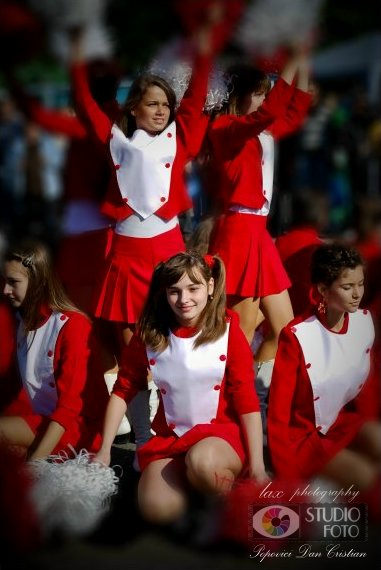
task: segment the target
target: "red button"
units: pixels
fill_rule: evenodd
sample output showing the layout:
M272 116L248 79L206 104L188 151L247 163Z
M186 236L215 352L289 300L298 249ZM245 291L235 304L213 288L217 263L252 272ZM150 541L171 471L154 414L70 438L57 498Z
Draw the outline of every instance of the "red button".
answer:
M128 198L123 198L123 200L126 204L128 202Z
M214 391L215 390L217 391L221 389L220 385L215 385L214 387Z
M47 357L52 357L53 355L53 351L51 350L49 350L47 354L49 356Z
M296 327L291 327L290 331L291 329L291 332L295 333L297 331Z
M172 137L172 133L168 132L167 135L168 138L171 138Z
M317 429L319 431L321 431L322 427L323 426L317 426L316 430Z
M309 363L306 364L306 369L307 369L311 368L311 364Z
M120 165L118 164L116 164L115 167L116 170L119 170L120 169Z
M170 168L171 164L170 163L166 163L165 166L166 168Z
M221 360L219 361L225 361L226 359L226 355L220 355L219 359Z
M153 358L149 360L149 364L151 365L155 365L156 363L155 358L154 360Z
M210 421L210 423L216 423L216 418L212 418Z
M363 314L368 314L368 310L367 309L363 309Z
M172 430L175 429L176 425L177 424L171 423L170 423L168 427Z
M62 321L66 320L67 317L65 315L61 315L60 320Z
M166 200L166 198L162 196L160 199L161 202L165 202Z
M162 394L166 394L166 390L163 388L162 387L161 392Z

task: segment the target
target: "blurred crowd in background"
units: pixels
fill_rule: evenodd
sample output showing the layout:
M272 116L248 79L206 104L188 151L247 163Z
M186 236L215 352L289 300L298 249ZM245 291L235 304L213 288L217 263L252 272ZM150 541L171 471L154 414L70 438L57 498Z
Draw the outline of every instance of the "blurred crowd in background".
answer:
M321 38L332 42L324 47L330 66L320 65L319 55L321 48L318 40L314 49L312 68L314 102L302 129L279 143L276 157L275 192L270 219L270 229L274 238L292 226L307 208L302 202L312 201L315 209L322 208L318 229L322 235L333 238L341 236L352 242L367 241L374 250L381 250L381 152L380 73L374 77L374 68L367 67L360 52L357 64L350 67L346 58L353 58L351 50L341 62L333 52L329 58L331 45L335 46L333 26L346 23L346 15L353 11L352 3L337 2L330 26L328 17L330 1L320 4L320 10L327 19L318 32ZM64 170L68 141L64 135L46 131L26 117L13 99L0 74L0 242L24 235L41 238L54 249L59 245L64 197ZM56 80L41 67L30 75L24 87L36 96L44 106L74 115L70 97L70 86L65 73L63 60L55 59ZM43 52L28 42L36 40L27 26L16 55L12 26L17 26L10 17L9 28L3 19L1 46L8 46L7 53L1 56L16 69L37 64ZM187 236L196 228L200 220L210 213L210 205L204 189L201 165L196 162L189 167L188 186L195 207L183 216L183 230ZM364 29L363 38L372 38L377 51L381 44L381 36L377 31L377 4L371 2L362 9L368 14L366 23L359 17L359 34L362 25L369 28L369 20L374 22L374 29ZM157 18L158 8L148 1L132 8L134 18ZM130 61L119 87L118 100L123 101L134 72ZM117 58L123 47L120 29L113 27ZM226 59L237 56L242 48L233 40L228 47ZM339 46L350 46L351 42L338 27ZM122 2L108 0L115 13L122 16ZM141 54L147 53L148 46L158 46L141 38ZM29 9L27 1L1 3ZM157 41L161 41L162 30L169 32L167 19L165 26L160 23ZM164 12L172 2L164 2L161 23L170 12ZM377 60L377 53L367 53L368 60ZM126 21L125 28L128 36L132 24ZM251 2L244 2L243 18ZM373 86L370 91L370 72ZM141 64L136 56L136 67Z

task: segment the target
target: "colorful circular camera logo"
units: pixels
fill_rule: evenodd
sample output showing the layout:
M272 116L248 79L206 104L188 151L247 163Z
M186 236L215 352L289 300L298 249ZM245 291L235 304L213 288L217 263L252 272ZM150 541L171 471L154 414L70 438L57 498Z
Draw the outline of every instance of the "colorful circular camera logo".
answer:
M267 538L279 539L286 538L295 533L299 527L299 515L293 510L285 506L277 505L268 506L258 510L253 516L253 529L258 533Z

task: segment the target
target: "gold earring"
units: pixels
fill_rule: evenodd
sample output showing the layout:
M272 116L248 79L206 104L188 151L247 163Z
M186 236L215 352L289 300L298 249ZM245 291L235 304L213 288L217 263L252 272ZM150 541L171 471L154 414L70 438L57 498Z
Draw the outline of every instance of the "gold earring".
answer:
M324 315L326 314L327 306L326 308L326 303L324 299L322 299L319 303L317 310L318 310L319 314Z

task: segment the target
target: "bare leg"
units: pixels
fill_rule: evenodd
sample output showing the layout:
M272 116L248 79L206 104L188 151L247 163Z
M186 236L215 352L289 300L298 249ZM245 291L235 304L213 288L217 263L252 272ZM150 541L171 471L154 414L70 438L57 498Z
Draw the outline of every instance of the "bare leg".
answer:
M361 428L355 438L350 447L355 450L360 454L366 457L377 465L380 466L381 452L381 423L376 421L367 421Z
M277 349L279 336L282 329L285 326L293 319L293 312L288 292L289 291L285 290L278 294L270 295L262 298L260 302L261 308L269 326L269 332L257 352L256 357L256 362L263 362L275 358Z
M229 492L236 478L242 469L242 463L239 457L232 447L223 439L216 437L208 437L195 444L188 452L185 459L188 480L196 489L204 493L213 494L225 494Z
M138 500L140 509L144 517L151 522L164 524L174 521L178 518L185 512L187 503L186 496L186 489L187 485L185 476L184 459L176 459L168 458L155 461L149 464L142 474L139 482L138 491Z
M251 344L257 324L258 311L259 307L259 298L255 299L251 298L245 298L233 296L228 296L228 307L232 309L238 313L240 318L240 326L244 333L250 345Z
M346 487L353 485L360 491L364 491L370 488L377 480L378 472L373 463L356 452L349 449L343 449L326 465L322 472L322 475L340 484L341 486Z
M4 416L0 418L0 437L5 439L8 444L12 446L17 446L28 449L34 443L35 435L27 423L23 418L15 416Z

